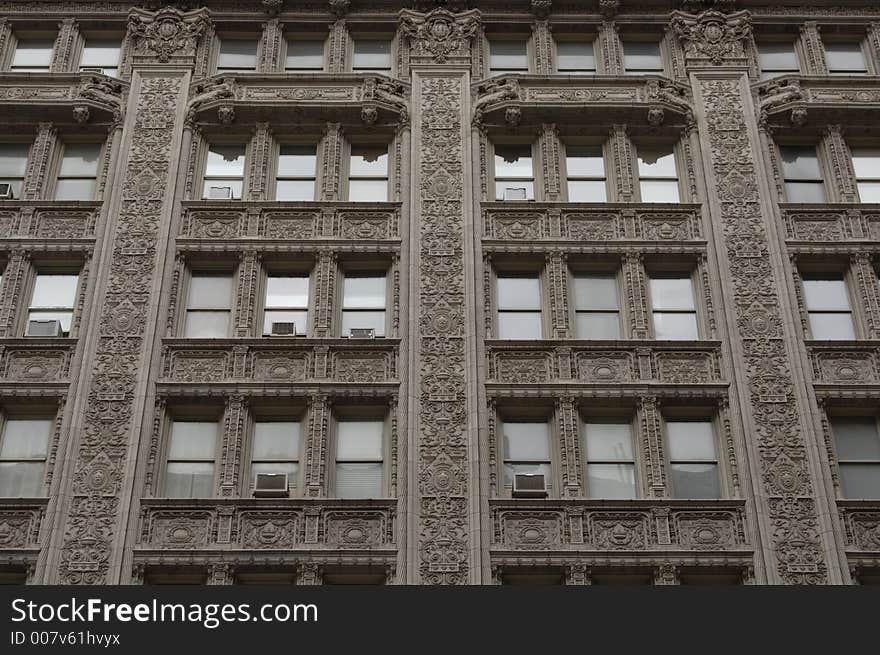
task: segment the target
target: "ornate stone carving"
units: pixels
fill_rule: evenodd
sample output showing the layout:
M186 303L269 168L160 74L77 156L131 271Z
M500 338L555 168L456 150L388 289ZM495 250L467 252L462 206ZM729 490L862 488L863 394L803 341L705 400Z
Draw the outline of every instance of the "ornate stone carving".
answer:
M678 38L682 40L687 58L706 58L716 65L722 64L725 58L737 57L741 58L745 56L743 45L743 41L751 36L751 23L748 11L726 14L711 9L696 15L677 11L672 14L671 25Z
M592 541L597 548L605 550L640 550L647 547L649 530L647 524L647 518L641 514L626 513L614 514L601 514L601 518L593 518L589 523L589 527L592 537Z
M153 56L160 62L168 62L175 56L193 56L202 35L211 25L207 10L182 11L172 7L165 7L153 13L136 7L131 10L128 22L129 35L132 39L136 54Z
M405 9L400 12L400 27L403 33L410 41L413 47L413 56L429 57L436 63L444 63L451 57L469 57L470 42L478 32L480 25L480 12L476 10L454 13L444 9L435 9L427 14Z
M482 117L484 112L495 105L504 101L520 99L520 89L518 81L514 78L495 78L484 83L478 86L477 91L477 98L474 103L474 121L478 126L482 124Z

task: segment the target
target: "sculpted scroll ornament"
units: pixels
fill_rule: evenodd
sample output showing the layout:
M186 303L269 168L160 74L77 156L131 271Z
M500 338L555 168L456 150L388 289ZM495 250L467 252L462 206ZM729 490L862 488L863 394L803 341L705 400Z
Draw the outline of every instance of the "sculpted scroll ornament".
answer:
M720 65L726 57L744 57L743 41L751 34L751 24L749 14L746 10L728 15L714 10L709 10L696 15L677 11L673 13L671 24L674 31L683 43L687 57L710 59L713 64Z
M210 25L207 9L201 9L187 12L171 7L165 7L154 13L138 8L133 8L129 16L128 26L129 34L135 38L137 53L144 55L153 55L162 63L170 61L173 55L194 56L199 39Z
M473 10L455 14L445 9L436 9L427 14L405 9L400 12L400 28L413 44L418 55L431 57L435 63L445 63L450 56L469 56L470 41L478 32L480 25L480 11Z

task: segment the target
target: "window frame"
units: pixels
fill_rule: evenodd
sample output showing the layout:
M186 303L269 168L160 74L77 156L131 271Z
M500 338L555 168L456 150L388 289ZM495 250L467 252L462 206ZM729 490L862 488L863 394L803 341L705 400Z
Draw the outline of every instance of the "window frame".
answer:
M70 330L60 338L66 339L77 338L80 303L80 298L84 291L84 283L83 277L84 261L66 260L39 260L32 262L24 286L28 300L27 305L22 308L21 324L16 332L24 338L33 339L40 339L46 337L24 337L27 330L27 326L32 311L54 311L61 312L69 310L71 315L70 324ZM55 307L35 308L32 304L37 278L41 275L76 275L78 279L74 294L72 307Z
M571 75L576 76L595 75L599 73L599 57L597 53L601 53L601 46L597 34L590 32L584 34L570 33L560 33L553 38L553 55L553 73L561 75ZM563 70L559 66L560 57L559 52L559 47L560 43L578 43L576 44L589 43L592 47L593 59L594 65L592 69L567 69Z
M485 60L486 72L486 79L490 78L513 75L527 75L534 74L535 68L534 69L535 55L532 33L501 32L503 33L492 33L486 35L486 56ZM491 61L492 57L492 41L499 42L520 42L524 43L525 47L526 66L525 70L515 69L493 69Z
M317 136L299 135L281 136L273 138L273 156L268 173L268 178L272 188L268 191L274 202L316 202L321 200L323 193L320 173L322 166L321 156L322 146L321 138ZM314 145L315 155L315 169L312 177L304 176L280 176L280 160L281 152L284 147L310 147ZM307 200L281 200L277 198L279 181L303 181L308 180L313 181L314 186L312 198ZM245 173L247 170L247 155L245 155Z
M393 140L389 140L358 138L357 136L345 140L345 145L343 149L343 160L340 167L340 196L346 202L363 204L392 202L392 173L394 166L392 159L395 145ZM387 169L384 177L376 176L352 175L352 150L358 148L373 148L385 147L387 162ZM351 188L351 181L369 181L372 180L384 180L386 184L385 200L358 200L352 199Z
M116 73L111 75L105 72L103 74L116 79L120 79L122 75L122 66L124 53L125 39L125 32L107 31L85 29L80 32L75 55L72 60L76 62L74 65L77 72L82 72L83 66L82 61L89 41L113 42L118 44L118 59L115 66L110 67L106 66L100 66L105 71L110 68L115 69Z
M633 197L635 202L657 204L667 207L687 203L690 199L682 179L682 172L687 170L681 148L682 148L680 139L671 142L667 140L663 141L647 140L630 141L632 153L633 167ZM639 150L643 148L650 150L654 148L661 148L671 146L676 178L674 180L676 185L678 200L674 202L662 201L645 201L642 196L642 181L663 181L670 182L674 179L669 177L647 176L643 177L639 169Z
M18 187L17 196L11 200L15 202L21 201L25 186L26 178L34 143L34 138L26 139L5 138L1 144L0 142L0 147L22 145L26 146L26 152L24 160L24 170L20 178L16 177L4 177L0 178L0 182L9 183L15 186L15 182L18 181ZM4 201L0 199L0 204Z
M215 203L230 202L241 202L248 199L250 178L248 172L250 144L248 139L221 138L214 140L205 138L203 144L201 162L201 186L197 189L192 190L199 195L195 200ZM221 182L227 180L233 181L240 179L227 176L208 176L208 166L211 149L215 147L241 147L243 152L243 160L241 181L242 189L240 198L231 197L227 199L223 198L214 199L206 197L205 193L209 179Z
M326 34L322 39L312 38L299 38L311 34L303 26L299 26L299 29L289 27L283 31L282 43L283 41L280 65L281 71L287 74L299 75L308 74L317 74L327 72L328 66L328 47L329 35ZM315 68L301 69L287 68L290 41L305 41L320 42L322 46L322 64L320 69Z
M652 340L658 341L655 319L656 313L689 314L694 314L697 334L695 339L683 339L663 340L675 342L701 341L706 339L707 332L703 314L703 306L705 302L698 294L705 293L701 285L696 264L682 261L680 262L671 262L667 265L661 266L650 266L646 268L645 273L646 282L645 293L650 320L649 333ZM656 308L651 290L651 279L655 277L669 279L690 279L693 292L693 310Z
M774 79L788 75L802 75L804 70L803 65L804 58L801 51L800 40L796 35L792 34L790 35L778 35L774 37L766 38L757 38L755 41L755 60L757 68L758 80L763 83ZM797 66L796 70L783 71L782 69L768 71L775 74L765 76L765 70L761 64L761 45L780 44L780 43L791 44Z
M181 289L179 295L181 299L179 321L177 327L177 338L197 340L201 339L214 340L229 339L234 337L235 329L235 321L237 314L236 291L238 284L239 268L230 262L225 267L223 262L212 264L198 260L186 261L184 269L185 274L181 276ZM187 319L190 311L201 312L212 312L223 311L218 309L200 308L191 309L189 306L192 280L196 276L208 276L212 277L229 276L231 281L231 287L228 334L224 337L192 337L186 336L186 329Z
M807 300L806 281L811 278L817 280L826 280L839 279L843 284L849 309L848 315L850 319L854 341L861 338L861 318L857 313L857 306L854 302L854 289L853 285L856 281L847 268L813 268L808 265L797 270L803 304L803 311L806 321L810 340L819 341L836 341L849 339L824 339L816 338L811 319L812 314L832 315L848 313L841 310L831 310L827 309L811 310Z
M786 203L817 205L830 203L834 201L833 192L833 185L828 184L830 167L826 158L825 148L821 142L810 142L785 141L776 143L776 150L773 154L779 162L779 174L782 186L783 196ZM817 180L813 178L792 178L786 177L784 167L783 148L803 148L812 147L816 154L816 158L821 178ZM787 186L789 182L805 184L814 184L821 183L824 198L824 202L800 201L791 199Z
M49 461L56 449L58 434L58 414L59 408L55 406L38 404L40 405L25 405L17 406L12 409L4 405L0 405L0 451L6 437L6 426L10 421L23 420L44 420L49 422L49 429L46 440L45 456L41 458L25 458L21 457L0 459L4 463L42 463L38 494L34 496L0 496L0 500L5 500L23 498L44 498L49 496L51 477L48 466Z
M270 277L305 277L308 281L308 301L305 310L307 314L307 323L303 334L298 333L293 336L307 338L314 334L314 318L317 306L314 292L316 284L316 264L314 259L304 259L298 262L266 260L261 270L259 291L256 314L261 318L256 327L258 335L264 337L270 336L264 332L267 311L302 311L301 309L291 310L284 308L269 307L267 303L268 281Z
M356 75L384 75L390 78L398 78L396 67L396 29L385 30L367 26L361 27L356 24L349 23L350 26L346 56L346 71ZM389 67L387 72L379 71L375 68L355 67L356 42L362 42L373 41L389 42Z
M875 412L862 413L856 408L826 409L826 423L827 427L826 440L830 444L833 455L833 465L837 471L836 497L841 500L864 500L875 501L880 500L880 492L876 498L865 498L847 495L844 486L842 467L848 464L858 464L876 467L878 480L880 477L880 459L841 459L834 423L835 420L848 419L873 419L875 434L880 441L880 416Z
M219 405L201 405L181 404L171 406L166 410L162 430L162 464L158 483L153 491L153 497L162 498L188 500L195 500L214 499L218 497L218 486L223 459L222 444L224 436L225 408ZM169 463L180 461L185 462L205 462L209 460L194 459L170 460L170 453L173 428L175 422L187 423L192 422L210 422L216 424L216 430L214 447L213 470L211 495L206 497L186 497L168 496L168 468Z
M601 262L580 262L574 261L569 263L568 272L568 291L570 318L569 324L572 326L573 338L586 341L606 341L606 339L591 339L580 335L578 329L578 314L584 313L597 314L595 313L607 314L616 313L618 321L618 336L614 341L627 339L629 333L623 300L625 292L624 280L622 279L620 262L616 261L609 262L603 266ZM579 309L576 292L576 281L577 277L610 277L614 279L617 302L618 307L616 311L601 309Z
M620 75L637 77L648 75L668 76L669 67L667 61L668 57L664 41L663 34L643 34L633 33L631 34L621 34L619 38L620 56ZM626 66L626 61L625 44L628 42L655 43L658 45L660 70L636 69L632 69L632 73ZM646 38L649 36L653 38Z
M371 498L342 497L337 495L337 475L339 430L338 425L342 422L382 422L381 464L380 499L390 498L391 428L391 408L385 404L355 404L341 398L339 403L334 403L331 415L329 441L330 446L327 450L327 496L340 501L354 501L375 500ZM378 460L343 460L343 463L376 463Z
M730 498L730 491L725 463L723 457L724 452L721 437L722 427L718 408L704 407L698 407L689 408L673 407L663 408L660 417L662 446L664 454L664 464L667 476L667 496L673 500L714 501L722 501ZM671 460L668 423L684 422L707 423L712 433L712 442L715 460L699 460L693 459L683 460ZM698 464L714 462L716 469L719 493L718 498L693 498L679 495L675 492L672 474L672 464Z
M52 168L51 181L47 186L52 199L61 202L93 202L99 198L100 193L99 180L104 159L106 155L106 142L79 138L59 139L57 145ZM62 177L62 168L65 154L70 146L89 146L87 145L97 146L97 157L94 177L79 175L73 176L69 175ZM94 180L94 187L91 198L87 198L71 200L57 198L59 184L64 180Z
M376 312L378 308L356 308L346 310L345 299L345 280L348 275L355 277L359 276L372 277L373 272L377 278L380 273L385 277L385 285L384 324L384 335L375 335L375 339L392 338L390 327L390 320L393 310L392 283L394 271L393 262L385 258L378 257L373 259L341 260L337 266L336 293L334 318L338 327L334 331L338 338L351 338L344 335L343 323L345 311Z
M495 409L495 437L497 479L498 483L496 489L497 497L516 501L524 500L513 496L513 484L508 485L505 480L505 469L507 464L528 463L549 464L549 474L545 480L545 488L549 499L562 497L559 465L561 458L556 412L553 406L542 404L531 405L525 404L517 406L501 402ZM529 423L547 426L548 451L549 461L512 459L508 458L504 435L504 427L506 423Z
M52 73L52 64L55 57L55 45L57 44L58 34L58 30L35 29L37 30L23 30L19 31L13 30L8 48L8 60L5 67L5 70L12 73ZM50 50L49 61L45 69L41 67L37 70L33 70L34 67L14 67L15 54L20 43L30 41L52 41L52 46Z
M591 495L590 490L588 470L590 464L608 464L612 465L631 464L633 472L633 497L619 500L636 500L646 498L647 494L643 480L642 465L642 459L639 455L638 442L638 417L634 408L622 407L614 411L603 408L586 408L580 411L578 419L579 429L578 441L584 451L581 457L583 469L582 492L585 498L593 500L617 500L612 498ZM632 452L632 460L624 460L590 459L587 445L588 441L587 425L591 423L600 424L624 424L629 426Z
M822 48L825 64L829 77L854 76L862 77L873 75L873 69L869 50L866 46L866 38L864 34L852 34L848 39L845 35L842 39L837 35L832 35L830 39L822 38ZM833 71L830 65L827 49L829 45L839 45L837 44L851 45L855 45L861 54L864 66L864 70L848 69L840 69L841 73Z
M293 404L282 406L264 406L256 405L249 410L246 429L244 437L244 456L241 461L246 462L247 476L243 470L241 477L241 493L244 498L249 498L253 497L255 478L253 470L254 463L281 463L295 461L298 466L296 484L288 486L288 498L305 497L305 465L307 454L308 435L310 420L310 409L304 404ZM297 450L297 460L264 460L254 461L254 450L256 442L256 424L261 422L295 422L300 424L300 433L299 446Z
M211 66L212 74L217 75L235 76L238 75L251 75L259 72L260 62L260 53L262 37L262 33L240 32L231 31L231 32L222 31L215 36L216 42L216 47ZM255 46L254 55L254 68L220 68L220 61L224 41L249 42L253 42Z
M500 140L496 141L490 139L491 151L488 164L491 182L491 191L494 202L509 202L518 204L543 201L542 185L539 177L540 165L538 158L540 154L540 146L536 141L532 140L527 141L523 140ZM525 200L506 200L497 198L497 191L499 179L497 175L495 162L497 146L529 147L531 154L531 168L532 174L531 178L519 178L509 177L499 178L503 181L508 180L513 182L520 181L532 184L532 198L527 196Z
M614 194L609 173L609 158L612 154L606 140L598 141L584 141L573 139L563 139L561 141L561 176L565 182L564 198L568 202L588 202L592 204L606 204L615 201ZM603 177L571 175L569 173L569 148L598 148L601 154L603 169ZM571 181L602 181L605 191L605 201L576 201L572 200L569 186ZM533 159L533 170L534 168L534 157Z
M860 182L876 184L880 187L880 169L875 177L859 177L855 167L855 154L867 151L874 151L877 157L871 157L877 161L878 170L880 167L880 145L875 141L873 142L859 142L851 143L847 142L847 148L850 160L850 164L853 175L853 185L856 195L856 201L860 204L874 204L879 201L874 202L862 200L862 194L859 188Z
M524 263L517 265L502 261L494 264L492 271L492 279L493 285L491 294L493 314L493 339L506 342L513 341L521 341L536 342L551 339L551 330L548 322L549 312L545 302L543 293L548 287L545 267L535 262L531 267ZM501 309L499 301L499 279L504 277L519 278L533 278L537 280L538 286L537 310L515 309ZM523 338L509 339L501 336L501 316L503 312L514 313L537 313L539 317L540 335L532 338Z

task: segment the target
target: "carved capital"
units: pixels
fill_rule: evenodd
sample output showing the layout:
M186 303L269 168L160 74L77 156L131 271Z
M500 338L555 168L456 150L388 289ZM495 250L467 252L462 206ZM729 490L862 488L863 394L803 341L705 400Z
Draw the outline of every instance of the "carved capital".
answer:
M552 5L552 0L531 0L530 7L533 14L540 19L546 19L550 13Z
M155 12L134 8L130 11L128 21L128 32L135 46L135 54L164 63L169 62L174 57L194 57L200 39L211 25L208 9L184 11L171 7L165 7Z
M400 29L413 45L413 56L427 58L436 63L444 63L451 57L470 57L470 41L477 35L481 24L480 12L476 10L454 13L444 9L436 9L428 13L424 13L404 9L399 13Z
M710 9L699 14L690 14L679 11L674 12L670 23L674 33L680 39L687 58L708 59L714 64L718 65L728 58L745 58L743 43L751 34L750 12L744 11L728 14Z

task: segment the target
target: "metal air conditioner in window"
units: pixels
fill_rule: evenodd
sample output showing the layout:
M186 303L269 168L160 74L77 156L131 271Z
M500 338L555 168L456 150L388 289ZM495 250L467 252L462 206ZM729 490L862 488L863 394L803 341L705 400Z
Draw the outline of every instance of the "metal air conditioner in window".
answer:
M543 498L547 497L547 492L545 478L544 474L515 474L512 493L513 497L524 498Z
M8 183L0 183L0 199L14 199L14 190L12 184Z
M509 201L522 201L527 200L527 192L526 188L506 188L504 191L504 200Z
M233 199L232 187L209 187L208 194L208 199Z
M271 336L294 336L297 334L295 322L272 322L271 327Z
M104 69L100 67L83 67L79 70L84 73L91 73L104 74Z
M25 336L38 337L59 337L63 336L63 330L60 321L56 320L29 320Z
M255 477L255 482L253 492L254 497L288 497L288 475L285 473L258 473Z
M350 333L350 339L375 339L375 329L371 328L351 328Z

